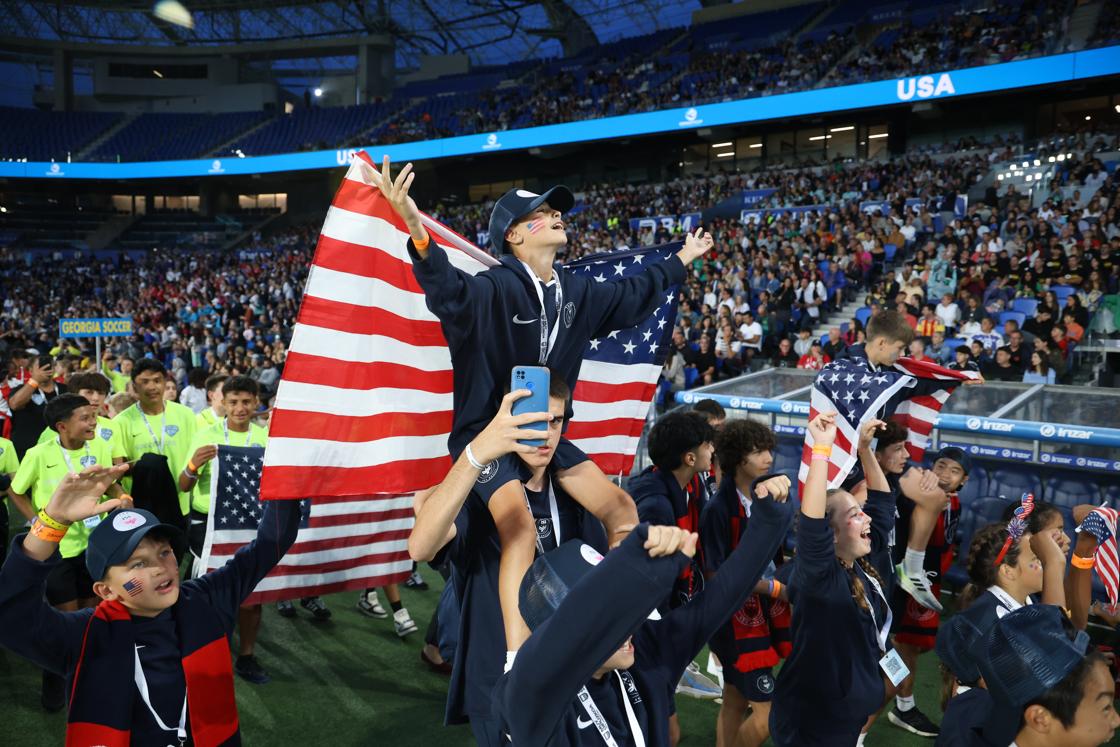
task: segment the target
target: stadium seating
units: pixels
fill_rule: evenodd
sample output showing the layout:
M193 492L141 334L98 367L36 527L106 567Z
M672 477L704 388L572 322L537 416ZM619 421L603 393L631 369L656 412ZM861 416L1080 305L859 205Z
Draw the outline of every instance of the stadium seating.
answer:
M1102 500L1101 492L1094 480L1081 478L1071 475L1067 477L1057 477L1049 479L1045 486L1045 500L1056 505L1072 509L1075 505L1084 504L1099 504Z
M116 113L94 112L50 112L33 109L0 107L0 132L4 133L0 141L0 159L65 162L121 119L122 115Z
M128 161L137 160L158 160L201 157L209 155L214 149L266 118L264 112L236 112L223 114L144 113L99 145L91 156L91 160Z
M997 469L989 474L988 491L990 495L1004 498L1009 501L1018 500L1024 492L1031 492L1038 500L1047 500L1042 491L1043 486L1041 478L1037 474L1023 470Z

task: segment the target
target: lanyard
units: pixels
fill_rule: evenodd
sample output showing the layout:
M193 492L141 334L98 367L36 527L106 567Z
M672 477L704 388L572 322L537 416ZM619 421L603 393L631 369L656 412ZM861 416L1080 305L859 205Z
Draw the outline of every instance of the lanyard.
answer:
M226 445L230 445L230 433L228 425L228 417L223 419L223 424L225 441ZM244 446L248 447L250 444L252 433L252 425L250 422Z
M604 717L584 685L577 693L577 697L592 722L608 747L619 747L612 735ZM645 739L633 708L621 673L616 670L615 674L618 678L623 702L630 728L633 744L637 747L645 747Z
M159 728L165 731L175 731L181 747L185 744L187 737L186 725L187 721L187 697L185 693L182 711L177 729L167 726L153 707L150 701L149 691L139 655L139 646L134 649L135 662L134 677L136 686L142 700L149 710Z
M69 452L66 448L62 446L61 437L55 437L58 444L68 471L72 473L77 472L73 467ZM85 455L80 462L83 467L88 466L87 463L91 458L89 445L87 441L83 445Z
M876 629L879 647L881 652L886 653L886 644L889 634L893 618L893 613L878 580L869 574L865 573L863 575L871 585L882 600L886 611L884 625L880 628L877 622L877 617L874 608L874 604L869 601L868 606L873 625Z
M167 409L165 405L161 415L160 438L157 443L156 437L146 415L141 408L140 404L138 401L135 406L149 433L152 439L153 443L157 445L158 453L162 454L164 449L164 443L166 435L166 413Z
M544 490L547 496L553 529L557 548L561 543L561 534L558 507L555 491L552 484L551 477L545 480ZM538 534L536 541L538 554L544 554L543 544ZM531 517L534 516L531 503L530 503L527 490L525 494L527 508Z
M539 365L545 365L549 353L554 346L559 332L561 311L563 303L563 294L559 276L554 268L553 275L553 280L556 286L556 321L550 333L545 307L544 288L536 274L526 262L521 263L528 273L537 296L540 307L540 336Z

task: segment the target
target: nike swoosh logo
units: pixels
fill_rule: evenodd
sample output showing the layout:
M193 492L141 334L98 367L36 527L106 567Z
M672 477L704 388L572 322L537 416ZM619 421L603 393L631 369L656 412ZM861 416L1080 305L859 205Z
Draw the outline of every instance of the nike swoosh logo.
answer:
M581 730L585 729L593 724L593 722L590 718L585 721L582 717L577 717L577 727Z
M528 320L520 319L518 315L514 315L512 322L516 324L532 324L537 322L539 318L535 318Z

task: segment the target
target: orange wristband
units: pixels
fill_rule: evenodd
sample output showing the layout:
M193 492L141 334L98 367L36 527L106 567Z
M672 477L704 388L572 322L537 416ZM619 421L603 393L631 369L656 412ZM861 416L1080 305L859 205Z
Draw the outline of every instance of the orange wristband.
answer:
M1093 568L1095 564L1095 557L1089 558L1084 558L1074 553L1071 558L1071 564L1076 568L1084 570L1088 570Z
M821 454L826 456L830 456L832 451L832 445L816 445L812 447L812 452L815 456L817 454Z
M425 236L422 240L418 241L413 237L413 244L416 249L420 251L426 250L430 243L430 236L425 232Z
M34 379L29 379L26 385L33 389L37 389L41 386L38 381Z
M30 530L30 534L46 542L53 543L58 543L65 535L67 531L54 529L36 519L33 523Z

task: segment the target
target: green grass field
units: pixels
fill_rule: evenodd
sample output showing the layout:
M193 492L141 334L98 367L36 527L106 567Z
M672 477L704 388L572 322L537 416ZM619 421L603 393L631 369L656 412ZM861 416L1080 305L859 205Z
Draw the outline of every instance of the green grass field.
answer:
M268 685L256 686L235 680L245 745L314 744L321 740L332 747L382 745L399 747L464 746L475 744L467 727L442 727L446 679L427 670L418 659L423 633L443 584L437 573L424 569L431 589L419 593L403 589L404 601L421 630L402 641L393 632L391 620L374 620L363 616L355 609L356 593L337 594L326 598L334 614L330 622L318 623L302 610L294 621L278 617L273 606L266 609L257 655L273 679ZM3 744L12 747L43 747L62 744L65 727L64 714L45 714L39 706L39 670L7 651L0 652L0 720L4 725ZM677 699L685 746L715 745L716 703L683 697ZM920 707L935 721L939 721L937 663L932 654L921 657L917 696ZM874 727L866 743L878 747L906 747L933 744L889 725L885 720ZM708 659L705 651L699 658L703 664Z

